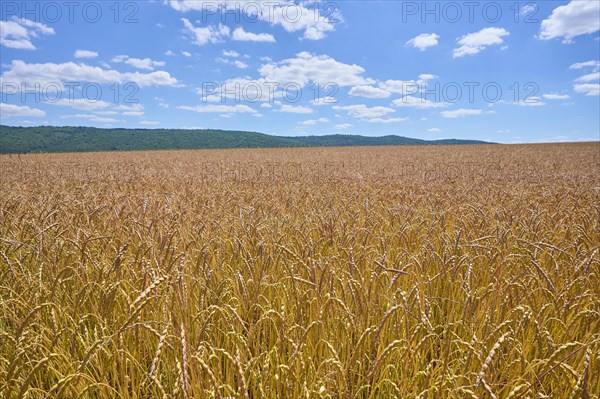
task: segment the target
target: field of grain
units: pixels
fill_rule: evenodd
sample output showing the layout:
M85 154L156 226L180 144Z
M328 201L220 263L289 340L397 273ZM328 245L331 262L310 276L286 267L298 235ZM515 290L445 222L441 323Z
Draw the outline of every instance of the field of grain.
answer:
M0 398L600 398L600 143L504 146L341 148L28 155L0 156Z

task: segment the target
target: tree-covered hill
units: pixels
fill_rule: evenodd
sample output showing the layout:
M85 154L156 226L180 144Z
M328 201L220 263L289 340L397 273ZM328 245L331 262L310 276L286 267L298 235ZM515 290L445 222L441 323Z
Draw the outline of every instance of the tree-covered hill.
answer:
M352 135L334 135L293 137L273 136L255 132L218 130L148 129L104 129L88 127L57 127L51 126L29 127L16 127L0 125L0 153L73 152L156 150L191 149L262 148L303 147L358 146L404 145L486 144L482 141L453 139L432 141L397 136L371 137Z

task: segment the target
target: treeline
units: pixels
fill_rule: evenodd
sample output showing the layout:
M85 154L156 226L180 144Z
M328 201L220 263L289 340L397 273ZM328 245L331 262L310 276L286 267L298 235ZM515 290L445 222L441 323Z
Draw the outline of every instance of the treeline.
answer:
M430 141L398 136L370 137L354 135L335 135L292 137L274 136L256 132L217 130L210 129L200 130L168 129L105 129L89 127L59 127L51 126L29 127L17 127L0 125L0 153L8 154L23 153L72 152L120 151L153 150L208 149L249 148L316 147L349 146L414 145L486 144L482 141L453 139Z

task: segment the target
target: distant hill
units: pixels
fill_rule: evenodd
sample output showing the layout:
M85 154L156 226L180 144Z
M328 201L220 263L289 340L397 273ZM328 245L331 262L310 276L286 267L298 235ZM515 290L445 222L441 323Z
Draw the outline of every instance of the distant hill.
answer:
M429 141L392 135L380 137L370 137L355 135L335 135L292 137L274 136L255 132L216 130L148 129L104 129L88 127L57 127L51 126L29 127L15 127L0 125L0 153L8 154L15 153L82 152L152 150L197 149L261 148L305 147L360 146L409 145L449 145L472 144L490 144L482 141L453 139Z

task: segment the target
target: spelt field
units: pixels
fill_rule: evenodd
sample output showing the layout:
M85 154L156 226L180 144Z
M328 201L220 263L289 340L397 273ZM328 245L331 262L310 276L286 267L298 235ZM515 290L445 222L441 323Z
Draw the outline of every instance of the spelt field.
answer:
M340 148L27 155L0 157L0 398L580 398L600 398L600 143L502 146Z

